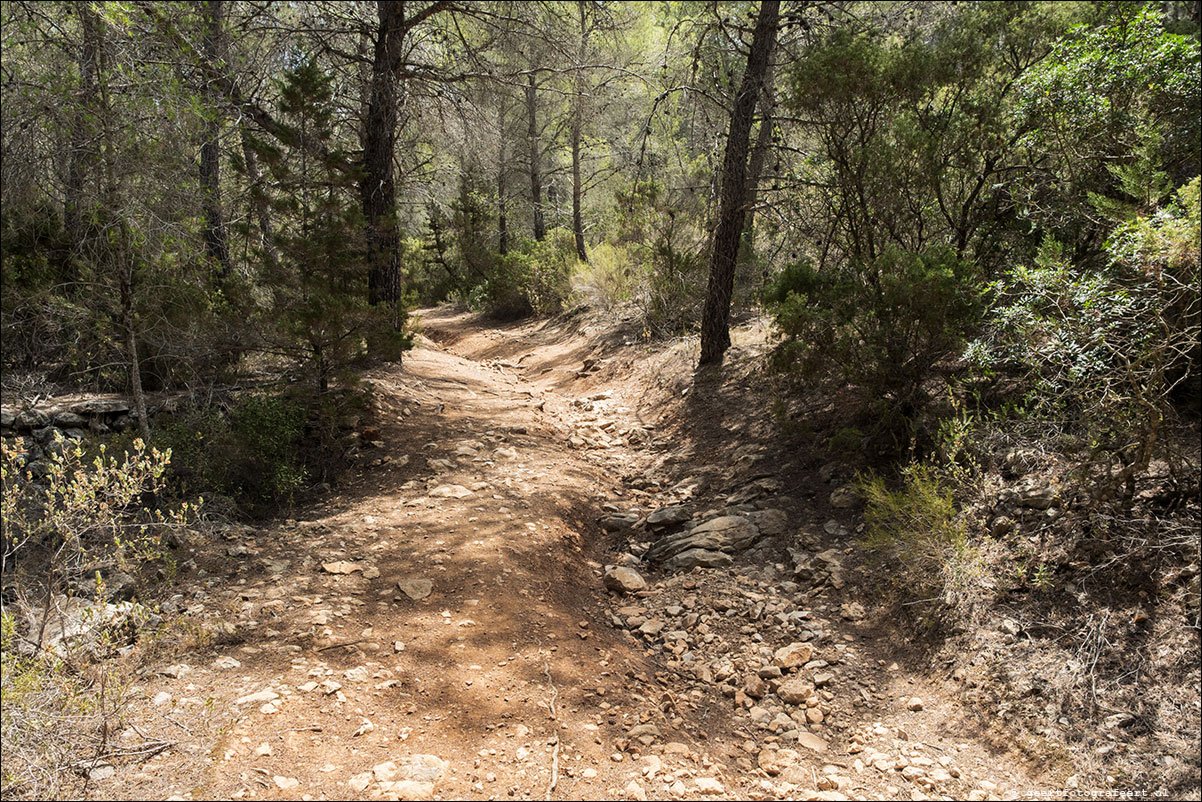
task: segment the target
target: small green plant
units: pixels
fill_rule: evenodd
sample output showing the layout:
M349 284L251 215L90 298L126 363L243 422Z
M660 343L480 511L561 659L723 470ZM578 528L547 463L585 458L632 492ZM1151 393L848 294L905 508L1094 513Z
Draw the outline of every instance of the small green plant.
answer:
M873 475L859 478L857 488L865 503L865 548L880 561L889 566L898 588L926 600L939 600L948 606L956 606L968 600L974 578L980 571L977 553L968 541L965 525L959 514L951 488L932 465L922 463L914 463L903 469L900 486L893 490L882 477Z

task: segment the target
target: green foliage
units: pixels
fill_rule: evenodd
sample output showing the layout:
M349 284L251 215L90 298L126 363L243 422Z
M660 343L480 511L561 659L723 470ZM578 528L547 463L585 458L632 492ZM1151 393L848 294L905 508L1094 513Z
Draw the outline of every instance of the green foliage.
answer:
M317 454L305 449L309 415L305 403L282 395L256 394L241 398L226 415L211 407L189 409L156 427L154 440L174 455L171 476L181 489L190 493L219 493L230 496L257 510L292 500L314 471L320 474L321 443L315 443Z
M978 553L969 543L951 488L931 464L914 463L903 469L900 488L891 489L884 479L878 476L862 477L857 484L857 489L865 503L865 547L882 565L887 566L895 588L904 594L927 600L937 600L950 607L969 601L974 577L980 572Z
M658 336L677 336L694 329L699 323L707 279L705 249L708 237L699 224L704 212L703 200L692 189L672 190L656 179L638 180L615 194L615 242L625 247L631 263L632 292L643 313L645 326ZM700 165L686 165L684 180L701 182Z
M982 307L975 268L946 247L932 247L921 253L908 253L891 247L871 263L819 271L807 262L797 262L781 273L765 293L765 299L784 338L775 355L777 367L798 371L802 376L825 375L834 370L842 380L856 384L866 401L885 401L886 410L908 421L922 411L928 402L924 385L937 361L958 350L977 321Z
M298 362L321 393L329 389L332 380L350 381L354 367L368 357L395 359L412 343L408 334L398 330L386 309L368 304L362 221L353 199L353 176L347 176L327 164L318 162L299 146L281 149L256 142L254 146L275 181L275 208L281 213L276 243L281 257L276 269L265 276L272 301L261 313L259 321L267 347ZM334 151L331 130L334 109L331 77L308 59L286 73L280 85L281 111L292 130L307 141L322 143Z
M624 246L603 242L590 249L588 263L576 263L571 277L572 293L586 303L603 308L613 308L632 299L636 290L635 276L628 251Z
M1117 226L1106 246L1112 260L1103 271L1082 270L1056 240L1047 238L1033 267L1018 266L992 287L996 296L989 333L969 346L967 353L980 370L1020 372L1028 385L1027 412L1045 419L1064 421L1069 432L1086 437L1094 446L1087 467L1097 472L1091 480L1103 494L1122 486L1127 499L1133 494L1135 478L1164 445L1158 436L1164 422L1173 418L1176 390L1197 387L1199 350L1199 178L1179 190L1177 203ZM1186 469L1176 460L1169 460L1176 471Z
M56 586L79 576L92 565L115 564L132 568L161 556L163 537L169 530L184 526L195 515L195 507L186 503L173 509L157 502L165 488L165 476L172 454L148 447L139 439L134 440L129 451L117 457L109 454L103 444L90 464L84 462L84 449L60 438L49 452L47 477L36 483L24 467L24 456L19 446L3 441L0 470L3 492L0 509L5 524L4 543L6 558L28 552L43 563L46 577Z

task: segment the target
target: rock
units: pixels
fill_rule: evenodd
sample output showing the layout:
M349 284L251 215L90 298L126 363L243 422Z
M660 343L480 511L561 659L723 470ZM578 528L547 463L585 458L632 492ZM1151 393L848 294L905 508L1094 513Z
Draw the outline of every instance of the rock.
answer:
M648 799L646 792L638 782L637 780L631 780L623 791L624 798L628 799L639 800L643 802Z
M0 428L13 428L18 414L16 410L8 407L0 407Z
M652 724L640 724L630 729L627 734L631 740L637 740L645 746L648 746L660 737L661 733L658 727Z
M746 517L757 527L762 535L772 537L786 533L790 527L790 518L783 510L772 508L748 513Z
M411 578L402 580L397 583L398 588L407 596L412 600L417 601L428 597L432 591L432 580L421 578Z
M750 546L760 535L759 529L746 518L740 516L728 515L709 520L685 532L663 538L653 544L643 558L649 562L659 562L691 549L701 549L712 551L735 552Z
M633 513L615 513L606 516L600 519L600 524L605 532L614 532L633 527L640 519L640 515Z
M21 430L26 430L43 429L49 426L50 422L50 418L46 413L36 409L31 409L23 410L16 415L12 427Z
M697 567L717 568L733 565L733 559L730 555L720 551L715 551L699 548L693 548L680 553L664 562L663 568L670 572L685 572Z
M846 620L855 622L861 620L866 617L866 612L862 604L858 602L850 602L842 605L840 609L841 616Z
M301 783L295 778L276 775L272 779L278 787L283 790L289 790L297 788Z
M350 778L347 783L350 788L356 792L362 792L371 784L373 777L372 772L364 772L355 775Z
M99 782L110 779L116 774L116 769L112 764L102 763L88 769L88 780Z
M777 696L784 702L790 704L801 704L814 694L815 688L813 683L802 677L793 677L781 683L776 692Z
M362 564L345 561L334 561L336 562L325 563L322 567L325 572L332 574L349 574L357 571L361 571L365 568Z
M130 414L121 414L112 420L111 427L114 431L124 431L131 428L135 425L135 418Z
M701 793L716 794L720 795L725 793L725 789L722 783L715 778L699 777L694 779L697 792Z
M813 649L808 645L797 641L776 650L773 654L773 664L785 671L797 668L810 661L813 655Z
M461 499L473 495L472 491L461 485L454 485L444 484L436 487L427 494L432 497L437 497Z
M994 518L990 524L990 533L993 538L1001 538L1007 535L1014 530L1016 523L1012 517L1001 515Z
M650 637L653 637L659 634L664 628L664 622L657 620L648 620L641 625L638 631Z
M52 423L56 426L65 429L82 429L88 425L88 420L84 417L78 414L68 411L60 411L51 416Z
M743 691L750 697L756 699L760 699L764 697L767 690L766 683L757 674L748 674L745 678L743 686Z
M759 767L771 775L784 775L800 761L801 756L796 750L789 748L776 749L772 748L764 748L759 754L757 760ZM805 780L809 780L811 776L807 767L797 767L805 769Z
M829 497L830 506L839 509L848 509L856 506L859 500L859 496L851 485L843 485L832 491Z
M802 746L813 751L822 753L827 751L828 745L826 741L820 737L809 732L801 731L798 735L797 742Z
M652 527L659 528L680 524L690 520L691 515L685 507L677 505L660 508L654 511L647 516L647 524Z
M604 584L606 588L623 594L636 592L647 587L645 579L634 569L626 566L621 566L609 569L604 576Z
M255 704L261 704L273 701L279 698L279 694L269 689L264 690L241 697L235 700L234 705Z
M923 709L923 701L917 697L911 697L906 703L906 708L911 711L919 711Z
M91 399L81 403L73 405L70 409L74 413L85 416L98 415L105 415L123 413L128 413L132 407L127 401L116 399Z
M166 676L174 678L178 678L182 676L186 673L191 670L191 667L185 664L174 664L159 670L160 675Z
M151 704L155 706L161 706L169 703L173 700L171 694L164 691L159 691L151 700Z
M215 668L222 669L232 669L240 667L242 663L231 656L223 656L215 660L213 664Z

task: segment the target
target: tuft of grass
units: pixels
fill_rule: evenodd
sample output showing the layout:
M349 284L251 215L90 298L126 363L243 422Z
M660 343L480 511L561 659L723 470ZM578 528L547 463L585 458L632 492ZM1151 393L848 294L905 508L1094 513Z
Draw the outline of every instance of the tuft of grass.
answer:
M939 601L949 607L959 607L970 599L974 581L981 573L981 561L977 550L970 542L951 487L932 465L914 462L903 470L900 485L893 489L881 476L869 475L857 480L857 489L865 503L865 547L871 556L891 572L894 587L918 600Z

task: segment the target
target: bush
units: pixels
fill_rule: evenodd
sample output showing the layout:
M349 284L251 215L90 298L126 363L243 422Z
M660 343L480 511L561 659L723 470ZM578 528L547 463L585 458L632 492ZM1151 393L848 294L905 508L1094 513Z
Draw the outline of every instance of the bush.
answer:
M1058 422L1066 432L1083 437L1092 444L1091 456L1083 462L1091 484L1101 496L1119 489L1128 501L1134 493L1136 478L1168 444L1161 429L1177 415L1174 399L1178 390L1197 384L1199 351L1199 178L1179 190L1177 203L1117 226L1106 245L1112 261L1105 270L1091 271L1074 264L1057 241L1047 237L1033 267L1018 266L993 287L997 297L987 334L970 345L967 353L979 370L1019 373L1028 389L1023 411L1029 416ZM1166 453L1178 479L1190 470L1184 461Z
M785 269L765 292L765 299L784 338L775 355L775 365L805 377L834 376L857 387L865 404L883 405L873 414L877 421L896 421L900 427L911 428L929 402L924 387L937 362L957 352L978 320L982 305L974 265L958 258L950 248L932 247L918 254L890 248L872 263L820 271L804 260ZM873 435L893 435L895 448L904 445L910 432L878 424Z
M194 520L198 508L186 503L169 510L162 502L170 456L135 440L128 453L116 458L103 447L91 464L85 463L83 449L59 439L50 450L48 474L37 483L24 467L22 451L6 442L0 447L5 593L16 597L0 614L0 742L4 746L0 787L5 797L72 798L69 782L103 752L125 692L114 669L102 661L133 636L151 613L133 602L105 604L101 574L116 569L136 573L141 565L167 557L164 537ZM73 596L86 576L96 575L99 598L93 603ZM15 611L24 612L25 622L19 621Z
M865 545L870 554L888 567L896 588L906 594L929 601L936 600L949 607L960 606L969 600L974 577L980 572L977 552L968 542L965 525L960 516L951 488L930 464L914 463L903 470L900 487L894 491L880 476L868 476L859 480L857 488L865 503Z
M637 287L629 253L625 247L606 242L598 244L590 250L588 263L577 263L571 277L572 294L586 304L610 308L631 300Z
M308 463L320 459L320 454L310 455L303 454L309 414L304 403L287 397L260 393L240 399L226 415L212 407L190 409L157 428L154 435L157 444L175 454L170 475L183 491L194 493L219 492L256 507L291 501L296 491L302 488L311 471ZM323 443L314 445L320 451Z

